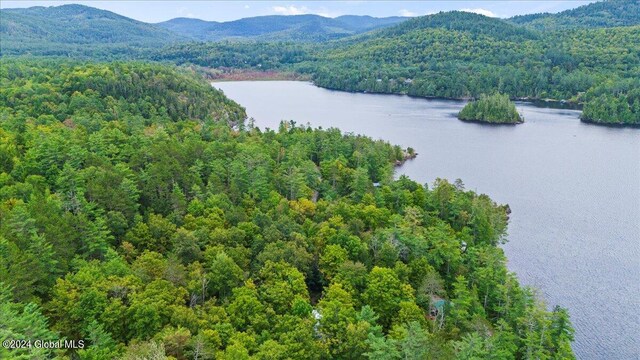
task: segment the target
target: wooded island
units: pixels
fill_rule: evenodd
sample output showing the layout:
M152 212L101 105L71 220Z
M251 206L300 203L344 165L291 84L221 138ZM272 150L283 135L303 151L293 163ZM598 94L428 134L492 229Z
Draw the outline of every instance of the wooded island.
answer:
M508 95L497 93L489 96L483 95L477 100L472 101L466 104L463 109L459 112L458 117L461 120L466 121L481 122L493 124L516 124L523 123L524 119L518 112L514 103L510 101Z

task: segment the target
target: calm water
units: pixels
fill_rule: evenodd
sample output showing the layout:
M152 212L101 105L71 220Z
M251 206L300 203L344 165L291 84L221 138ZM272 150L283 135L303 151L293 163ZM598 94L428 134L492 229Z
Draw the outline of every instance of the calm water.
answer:
M579 359L640 359L640 211L640 130L602 127L580 123L578 111L541 108L522 103L516 104L527 121L522 125L506 127L464 123L454 117L464 103L452 101L416 99L403 96L344 93L317 88L307 82L278 82L236 82L214 83L228 96L243 105L259 127L277 129L280 120L293 120L315 126L334 127L415 148L420 155L397 170L398 175L404 174L421 183L432 183L435 178L462 179L467 188L488 194L496 201L509 204L512 210L508 243L504 246L510 269L516 272L522 283L536 287L550 306L558 304L569 309L576 331L575 351Z

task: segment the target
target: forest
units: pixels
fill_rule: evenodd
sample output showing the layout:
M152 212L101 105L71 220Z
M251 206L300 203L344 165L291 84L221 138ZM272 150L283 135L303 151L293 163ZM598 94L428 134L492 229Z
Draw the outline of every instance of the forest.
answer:
M459 120L470 121L483 122L495 124L516 124L524 122L523 118L518 112L514 103L510 101L508 95L496 93L492 95L482 95L479 99L467 103L459 113L458 116Z
M177 19L158 24L147 24L106 11L78 5L68 5L57 7L3 10L0 32L4 37L0 55L13 57L32 56L101 60L151 60L164 63L196 65L209 69L267 71L277 70L312 79L315 84L325 88L357 92L407 94L412 96L466 99L497 92L506 94L512 99L553 101L573 104L584 109L582 121L603 124L640 126L640 116L636 83L640 77L640 13L637 0L613 0L594 3L556 14L534 14L501 19L460 11L443 12L408 19L393 17L380 19L344 16L333 19L307 15L276 17L257 17L222 23Z
M634 111L634 97L626 83L640 78L640 26L603 29L578 29L541 33L513 26L498 20L467 13L445 13L428 18L413 19L359 42L327 50L319 60L310 63L308 68L301 66L299 71L310 71L317 85L335 89L387 93L403 93L416 96L456 98L477 97L495 92L507 93L512 99L552 99L584 104L589 108L598 108L601 112L617 103L630 111L622 110L623 116L612 115L603 117L590 115L598 112L589 111L583 118L596 122L640 125L640 112ZM605 104L587 93L602 93L606 85L620 90L609 94Z
M192 64L210 68L225 67L229 68L292 71L310 76L316 85L331 89L359 92L407 94L413 96L451 98L473 98L496 92L506 93L511 99L560 101L584 106L583 122L639 126L640 120L635 89L640 75L640 24L617 27L567 27L560 30L542 30L465 12L447 12L408 20L392 27L331 42L318 44L222 42L214 43L181 43L159 49L150 57L154 60L181 64Z
M461 181L421 185L405 177L393 180L393 166L412 150L333 129L316 129L283 121L277 129L257 129L241 107L213 88L196 73L182 67L130 62L87 63L56 60L4 60L0 72L0 319L0 339L84 340L86 345L79 349L0 348L0 359L572 359L573 330L566 309L557 307L549 311L533 289L520 286L514 274L509 272L500 244L506 242L509 207L465 188Z

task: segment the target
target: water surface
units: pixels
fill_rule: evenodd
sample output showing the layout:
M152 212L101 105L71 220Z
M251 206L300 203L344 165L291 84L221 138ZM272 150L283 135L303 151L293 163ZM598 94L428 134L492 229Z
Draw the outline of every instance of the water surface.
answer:
M290 120L315 126L330 127L383 139L395 144L416 149L420 156L397 169L397 175L404 174L419 182L431 184L436 178L462 179L467 188L490 195L497 202L509 204L512 211L509 229L509 242L504 246L509 268L517 273L521 283L538 288L549 306L558 305L568 308L576 331L575 352L579 359L640 359L640 195L640 130L602 127L580 123L579 111L544 108L517 102L518 110L524 115L526 123L515 126L495 126L461 122L454 117L465 103L453 101L420 99L403 96L345 93L318 88L309 83L285 81L265 82L233 82L215 83L227 96L241 104L259 127L277 129L280 120Z

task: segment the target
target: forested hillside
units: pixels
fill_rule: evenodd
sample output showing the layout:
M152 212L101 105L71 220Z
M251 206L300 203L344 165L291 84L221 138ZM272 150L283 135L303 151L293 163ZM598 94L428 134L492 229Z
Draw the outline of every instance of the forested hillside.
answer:
M134 20L111 12L86 6L73 4L54 7L35 7L23 9L1 9L0 14L0 34L2 38L1 55L12 55L27 54L50 56L78 56L100 58L112 58L137 56L142 48L151 48L166 45L172 42L189 40L157 26Z
M406 94L426 97L477 98L484 94L505 93L512 98L553 100L585 105L584 121L623 125L640 125L640 115L635 104L636 96L629 85L640 78L640 14L637 0L614 0L598 2L557 14L536 14L504 20L465 12L446 12L410 19L388 27L403 18L381 18L346 16L331 19L313 15L256 17L223 23L207 22L191 19L176 19L160 24L145 24L104 11L76 5L20 10L3 10L0 31L4 39L0 50L2 55L26 55L72 57L90 59L135 59L199 65L205 67L295 72L323 87L340 90ZM194 38L200 40L227 40L220 42L192 42Z
M640 25L640 3L636 0L609 0L597 2L561 12L556 14L543 13L517 16L508 20L514 23L525 25L533 28L545 30L554 30L574 28L598 28Z
M329 49L319 54L314 61L300 64L298 70L313 74L315 83L323 87L351 91L361 91L458 98L477 97L497 91L505 93L514 98L552 99L579 102L588 101L590 97L584 95L607 83L622 84L629 79L640 79L640 26L599 29L579 29L550 32L531 31L502 21L473 14L450 12L410 20L400 25L364 37L359 41ZM633 100L628 107L631 115L620 118L611 117L597 121L626 124L640 124L640 113L633 111ZM620 91L609 94L623 105L622 97L632 98L621 84Z
M428 188L405 178L393 181L392 165L406 155L399 147L332 129L318 130L283 122L279 129L261 131L243 123L244 111L192 73L156 65L121 63L88 64L4 59L0 74L0 317L0 339L85 339L85 349L68 350L0 348L0 358L165 359L168 355L178 359L468 359L475 358L520 359L542 358L573 359L570 344L573 332L565 309L546 310L531 290L519 286L514 275L507 271L500 243L506 241L508 208L456 184L440 180Z
M640 125L640 113L634 103L636 98L630 85L640 78L640 26L601 28L576 28L559 31L539 31L500 20L463 12L447 12L408 20L396 26L324 44L259 43L255 44L213 43L193 43L170 46L159 50L151 57L155 60L195 64L207 67L258 68L262 70L274 70L294 71L311 76L316 85L337 90L408 94L415 96L456 98L477 98L484 94L500 92L519 99L549 99L587 105L583 120L598 123Z
M209 22L196 19L179 18L160 23L158 25L183 36L201 41L214 41L234 39L239 40L288 41L316 42L341 38L379 28L391 26L407 19L400 17L376 18L368 16L343 16L335 18L330 18L317 15L301 15L289 16L275 15L247 18L226 22Z
M168 45L175 42L235 40L240 41L275 41L316 42L342 38L372 30L392 26L407 19L403 17L378 18L367 16L345 16L331 18L315 15L277 16L260 16L225 22L206 21L189 18L177 18L155 24L150 24L134 20L111 12L82 5L71 4L59 6L5 9L0 12L0 34L3 38L2 47L2 54L8 55L19 54L27 52L35 55L56 56L67 56L95 58L120 58L143 57L144 51Z

